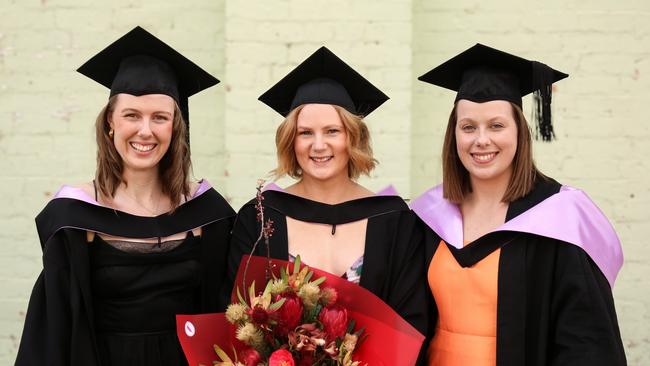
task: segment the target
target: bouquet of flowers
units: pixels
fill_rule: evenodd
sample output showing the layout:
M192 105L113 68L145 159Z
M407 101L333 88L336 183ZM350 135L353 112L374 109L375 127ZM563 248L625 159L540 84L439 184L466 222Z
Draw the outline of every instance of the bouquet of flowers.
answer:
M224 315L230 324L237 325L236 338L245 344L245 348L232 358L219 346L215 344L215 349L220 359L215 365L240 365L244 366L271 365L333 365L356 366L361 363L352 360L352 355L364 329L354 331L355 322L349 318L347 309L337 303L337 291L331 287L319 287L326 281L326 277L314 278L314 272L307 266L301 267L299 256L293 264L280 268L280 275L268 281L263 292L257 294L254 280L249 289L247 300L237 291L238 302L231 304Z
M261 241L267 246L267 257L245 256L241 260L229 306L225 314L177 315L177 332L182 347L190 365L253 366L338 365L351 366L364 365L383 366L414 365L424 337L389 306L371 292L340 277L318 269L304 266L298 256L293 263L270 258L268 246L273 230L271 220L264 220L261 189L262 181L258 186L256 207L261 229L252 253ZM256 283L265 283L263 291L256 291Z

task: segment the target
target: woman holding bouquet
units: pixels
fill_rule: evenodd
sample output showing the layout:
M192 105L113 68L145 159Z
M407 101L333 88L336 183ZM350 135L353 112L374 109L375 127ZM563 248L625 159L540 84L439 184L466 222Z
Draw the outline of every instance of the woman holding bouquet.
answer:
M430 333L429 364L438 366L455 365L493 366L536 365L625 365L626 361L618 327L611 288L622 263L622 254L618 238L606 218L583 192L560 184L537 170L533 161L531 136L522 109L522 96L535 91L538 132L546 140L551 140L553 133L550 116L551 84L568 76L545 65L478 44L422 76L420 80L458 92L448 123L443 149L443 184L430 190L410 204L426 226L427 275L434 306Z
M175 315L179 313L215 312L224 308L218 303L217 290L223 281L227 246L234 213L224 199L205 181L194 183L190 181L190 158L188 140L188 97L217 83L216 79L167 45L140 27L136 27L83 65L78 71L111 89L110 98L96 120L97 170L93 182L76 187L64 186L35 219L43 250L43 269L32 292L16 365L185 365L186 361L176 337Z
M285 117L276 134L278 165L274 172L276 177L288 175L299 181L284 190L278 187L267 189L263 194L264 217L273 221L273 233L270 239L270 257L289 260L299 255L306 264L346 278L373 292L422 333L426 327L426 284L420 273L424 272L423 249L415 218L401 198L395 195L375 194L354 181L362 174L369 174L376 164L372 154L369 132L363 118L388 99L383 93L323 46L259 98L263 102ZM257 219L256 199L240 209L233 231L228 264L230 279L234 280L242 256L251 252L260 232L260 224ZM266 256L266 247L260 243L252 254Z

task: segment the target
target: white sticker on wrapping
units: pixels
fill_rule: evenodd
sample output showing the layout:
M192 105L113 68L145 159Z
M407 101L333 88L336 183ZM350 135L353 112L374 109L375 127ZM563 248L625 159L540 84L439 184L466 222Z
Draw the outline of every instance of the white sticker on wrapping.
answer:
M184 325L185 332L188 337L191 337L195 335L195 327L190 321L186 321L185 326Z

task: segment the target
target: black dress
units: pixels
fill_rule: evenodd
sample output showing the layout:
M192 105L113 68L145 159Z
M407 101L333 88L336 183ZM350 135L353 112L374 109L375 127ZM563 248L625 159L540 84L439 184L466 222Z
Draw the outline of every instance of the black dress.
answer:
M285 260L289 260L287 224L287 217L304 222L331 225L333 231L339 225L367 219L363 264L359 285L374 293L423 334L426 332L428 292L424 267L424 249L422 243L422 231L417 225L417 218L399 196L375 196L353 200L333 205L321 203L276 190L268 190L263 193L266 218L273 220L274 231L270 239L270 257ZM252 200L241 208L234 225L228 259L228 283L232 284L243 255L251 253L252 246L259 234L260 225L257 220L256 201ZM259 245L253 255L266 256L266 250L264 245ZM230 292L226 291L223 295L228 299Z
M198 310L198 302L202 277L201 258L201 240L190 233L187 238L171 250L157 253L129 253L116 248L97 236L90 247L91 284L92 288L94 316L98 350L102 365L183 365L187 363L177 340L175 326L175 314L195 314ZM141 245L152 246L152 244L136 243Z
M141 217L110 209L85 200L65 195L52 200L36 219L43 250L44 267L34 287L30 300L16 365L186 365L185 359L176 336L175 314L215 312L225 309L218 296L225 276L227 244L235 213L227 203L214 189L210 188L178 208L173 213L154 217ZM127 238L165 237L181 232L189 232L188 237L171 250L158 253L134 253L122 251L96 236L92 244L86 241L87 230ZM191 235L192 229L202 227L201 237Z

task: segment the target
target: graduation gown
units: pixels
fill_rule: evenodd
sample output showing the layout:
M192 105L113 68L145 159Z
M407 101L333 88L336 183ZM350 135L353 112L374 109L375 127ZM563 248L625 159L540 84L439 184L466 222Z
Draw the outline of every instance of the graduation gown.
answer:
M305 222L332 225L339 225L367 219L363 264L359 285L374 293L423 334L426 330L427 302L427 293L426 282L421 275L424 271L424 254L422 244L422 233L416 225L416 218L402 199L395 195L373 196L331 205L314 201L276 190L265 190L263 202L265 218L273 221L273 233L270 239L270 257L285 260L289 258L288 246L287 217ZM260 224L257 220L256 201L252 200L240 209L233 228L228 264L229 280L232 285L243 254L251 254L252 247L260 233ZM266 246L260 242L253 255L266 256ZM223 295L229 297L230 291Z
M447 245L455 260L463 267L471 267L500 247L498 267L496 366L591 365L625 366L626 361L618 325L611 288L623 260L619 241L608 221L583 192L560 184L553 180L539 179L534 188L527 196L510 203L504 225L464 246L462 240L462 219L458 207L443 198L441 186L436 187L410 203L425 229L425 249L428 267L439 245ZM433 336L437 318L435 299L430 296L431 310L429 337Z
M25 324L15 365L99 365L95 317L93 303L92 272L89 246L98 244L87 242L87 231L128 238L141 238L164 237L202 227L202 235L186 244L193 253L200 261L200 272L195 308L198 312L222 311L225 305L220 303L218 293L225 276L227 243L234 218L234 212L228 203L204 180L194 197L180 206L171 214L165 214L155 217L141 217L101 206L76 188L64 187L36 218L37 227L43 253L43 269L36 282L30 298ZM146 318L147 308L143 306L142 316Z

